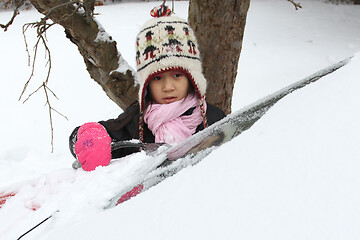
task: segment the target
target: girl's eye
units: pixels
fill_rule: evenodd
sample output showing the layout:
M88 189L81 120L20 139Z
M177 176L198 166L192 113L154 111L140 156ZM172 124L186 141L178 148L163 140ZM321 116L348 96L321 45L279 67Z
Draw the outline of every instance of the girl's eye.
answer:
M160 80L161 78L161 76L156 76L151 80Z
M182 74L180 73L175 73L174 76L176 78L178 78L182 76Z

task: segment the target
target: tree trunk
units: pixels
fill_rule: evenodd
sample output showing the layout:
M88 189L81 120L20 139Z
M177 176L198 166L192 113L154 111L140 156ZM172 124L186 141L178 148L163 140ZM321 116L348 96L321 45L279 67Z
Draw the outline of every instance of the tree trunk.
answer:
M106 33L92 18L87 18L84 13L79 13L79 11L75 11L75 7L66 0L31 0L31 2L38 11L45 14L54 22L59 24L64 27L66 35L77 46L80 53L83 57L88 71L91 77L98 83L99 83L108 96L112 100L124 110L137 99L138 88L134 83L134 72L124 60L118 52L115 41L110 38ZM119 67L120 63L122 71L116 71ZM57 7L65 4L65 7ZM104 36L99 38L98 36Z
M202 61L203 71L208 83L207 92L207 101L219 107L227 114L231 112L231 103L233 91L242 44L243 36L246 20L247 12L250 4L250 0L190 0L189 7L189 25L193 28L199 44L200 54Z

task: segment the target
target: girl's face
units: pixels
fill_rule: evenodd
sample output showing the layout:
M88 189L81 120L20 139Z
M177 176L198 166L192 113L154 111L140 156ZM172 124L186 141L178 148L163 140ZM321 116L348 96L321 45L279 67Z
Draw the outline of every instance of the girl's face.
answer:
M189 82L187 76L183 72L179 71L167 71L154 76L149 83L149 88L152 98L155 103L162 104L166 104L181 100L187 96L189 88Z

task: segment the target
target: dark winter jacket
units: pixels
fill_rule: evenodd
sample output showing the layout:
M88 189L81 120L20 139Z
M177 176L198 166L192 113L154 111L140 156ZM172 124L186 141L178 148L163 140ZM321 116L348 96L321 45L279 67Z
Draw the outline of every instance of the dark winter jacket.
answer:
M139 118L140 114L138 102L128 107L126 111L118 116L118 118L105 121L98 122L103 125L112 139L113 142L120 141L124 141L134 139L139 139ZM224 112L218 108L212 105L207 103L207 110L206 112L207 122L209 126L225 117ZM136 148L127 148L123 149L116 150L112 152L112 158L119 158L140 151ZM153 134L144 122L144 132L143 134L145 143L155 143L155 138ZM75 157L74 149L77 138L77 132L79 127L76 127L70 136L69 140L69 144L70 150L74 157ZM191 115L195 107L186 111L183 115ZM203 123L197 127L196 132L200 131L204 128Z

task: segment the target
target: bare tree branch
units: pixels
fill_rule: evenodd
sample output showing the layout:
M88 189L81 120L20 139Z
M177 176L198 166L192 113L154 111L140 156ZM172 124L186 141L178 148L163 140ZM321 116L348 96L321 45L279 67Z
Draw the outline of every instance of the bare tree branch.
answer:
M64 117L64 118L68 120L68 118L53 108L52 107L50 103L48 92L49 91L57 98L53 91L52 90L48 88L47 83L43 82L42 87L45 93L46 99L46 104L44 104L48 106L48 108L50 121L51 135L51 139L52 153L54 149L54 131L52 115L52 111L53 111Z
M49 48L47 45L46 31L56 23L48 23L46 16L38 22L28 23L23 26L23 32L24 40L26 47L26 51L28 55L29 66L31 62L31 58L26 38L26 31L30 28L35 28L37 33L37 40L34 46L34 55L32 59L32 70L28 80L25 84L22 92L19 98L20 101L26 91L29 84L34 75L37 56L38 51L39 47L39 43L43 45L45 49L45 57L47 61L45 65L48 67L47 74L45 79L42 83L36 90L29 94L27 98L22 102L24 103L27 101L36 93L41 89L43 89L45 96L46 100L46 104L44 104L48 106L50 125L51 131L51 147L53 153L54 147L54 132L52 112L54 111L66 119L68 118L52 107L49 96L49 92L57 99L58 99L56 95L48 86L49 79L52 65L51 58L51 53Z
M30 0L31 2L38 11L46 14L46 17L59 24L65 29L66 36L72 42L77 45L80 53L83 57L88 71L90 75L103 89L110 98L124 110L137 99L137 95L138 87L135 83L134 72L129 66L121 66L121 69L128 69L124 71L118 71L119 63L126 63L121 57L117 50L116 43L93 18L92 8L93 0L86 0L72 1L70 5L67 0ZM78 11L79 7L84 8L85 12ZM100 37L105 35L108 36L107 39Z
M27 31L29 27L36 28L37 30L37 41L34 47L34 53L32 66L32 70L29 78L25 84L22 92L19 98L20 101L22 97L26 91L27 87L34 75L37 55L39 44L40 42L44 46L46 55L47 55L48 59L46 65L48 65L48 70L46 78L44 82L46 85L48 82L51 70L51 53L49 48L48 47L46 42L47 42L45 34L47 29L48 29L55 24L53 23L49 24L47 23L45 18L44 18L40 20L42 21L31 23L25 24L23 27L23 34L26 47L26 50L28 54L29 63L30 65L30 54L28 49L28 45L26 40L26 36L25 32Z
M42 83L35 91L31 92L23 102L28 101L31 97L42 89L45 95L49 113L51 132L51 143L53 151L53 111L66 118L65 116L53 108L50 102L49 92L57 98L55 94L48 86L52 64L50 50L47 45L46 31L52 26L59 23L65 30L66 35L72 42L78 46L79 51L83 58L91 77L98 83L99 83L108 96L123 109L127 108L131 104L137 99L138 86L135 83L133 70L128 66L126 62L117 51L116 42L112 40L93 18L93 14L95 0L34 0L30 0L32 4L38 11L45 15L38 22L28 23L23 26L23 34L27 55L28 53L28 64L31 68L30 76L26 82L20 95L19 100L23 98L34 75L37 62L38 52L41 44L45 49L45 53L47 72L46 78ZM30 54L26 33L30 29L35 29L37 34L37 39L33 50L33 54ZM18 9L26 0L22 0L17 6L11 19L6 25L1 25L5 32L19 13ZM106 35L108 39L99 38L97 37ZM118 68L127 70L117 71ZM78 11L81 7L85 11Z
M41 44L45 49L45 53L47 72L46 78L42 83L35 91L31 92L23 102L28 101L31 97L42 89L45 95L49 113L51 132L51 143L53 151L53 111L66 118L65 116L53 108L50 102L49 92L57 98L55 94L48 86L52 64L50 50L47 45L46 31L52 26L59 23L65 30L66 35L72 42L78 46L79 51L83 58L91 77L99 84L110 98L122 108L125 109L137 99L138 86L135 83L133 70L128 66L126 62L117 51L116 43L98 24L93 18L93 14L95 0L74 0L70 1L66 0L30 0L32 4L38 11L45 15L38 22L28 23L23 26L23 34L27 55L28 53L28 63L31 68L30 76L26 82L20 95L19 100L23 98L34 75L37 62L38 52ZM36 29L37 39L32 54L30 54L26 33L30 29ZM7 25L0 25L6 30L11 25L18 13L18 9L25 0L21 0L21 4L17 5L12 18ZM99 38L98 40L98 36L108 36L108 39ZM119 69L129 69L124 72L116 70ZM85 11L78 11L81 7Z
M296 10L300 10L298 9L303 7L299 4L301 3L296 3L292 0L287 0L290 2L294 5L295 9Z
M25 0L21 0L14 10L13 15L9 22L6 24L5 25L1 24L0 23L0 27L4 29L4 32L7 31L8 27L11 25L12 25L13 22L15 18L19 13L19 8L24 4Z
M60 8L68 6L72 4L77 4L81 2L78 0L74 0L72 1L63 3L51 8L46 10L43 12L41 13L45 15L45 17L47 17L54 11Z

